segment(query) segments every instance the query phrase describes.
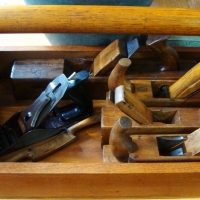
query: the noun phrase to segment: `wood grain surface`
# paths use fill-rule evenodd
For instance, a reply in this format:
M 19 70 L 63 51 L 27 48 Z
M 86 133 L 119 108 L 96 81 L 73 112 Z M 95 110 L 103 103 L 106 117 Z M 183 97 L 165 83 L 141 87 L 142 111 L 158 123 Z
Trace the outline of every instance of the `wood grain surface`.
M 101 130 L 100 123 L 83 130 L 77 133 L 77 142 L 38 163 L 32 163 L 28 162 L 20 163 L 0 163 L 0 198 L 26 198 L 72 198 L 113 198 L 158 198 L 196 198 L 200 197 L 200 174 L 199 163 L 150 163 L 118 164 L 106 164 L 102 163 L 102 150 L 100 146 L 101 138 Z M 0 6 L 0 33 L 43 32 L 67 32 L 126 33 L 133 33 L 158 34 L 162 32 L 164 34 L 199 35 L 199 10 L 181 9 L 160 9 L 150 8 L 110 7 L 48 6 L 6 7 Z M 99 53 L 99 49 L 93 49 L 85 47 L 78 48 L 74 51 L 74 46 L 70 50 L 65 47 L 42 47 L 10 48 L 0 47 L 0 67 L 2 77 L 8 79 L 13 61 L 19 58 L 53 58 L 80 57 L 84 56 L 89 57 L 93 57 Z M 4 122 L 16 111 L 30 105 L 31 101 L 16 101 L 13 97 L 9 80 L 1 80 L 0 85 L 0 125 Z M 199 50 L 193 49 L 193 53 L 188 53 L 189 49 L 184 49 L 181 53 L 184 58 L 193 58 L 195 53 L 198 61 Z M 141 76 L 151 79 L 156 76 L 166 79 L 166 76 L 159 73 L 151 74 L 141 74 Z M 94 106 L 105 107 L 105 101 L 94 101 Z M 169 73 L 169 76 L 174 77 L 179 74 Z M 141 52 L 137 56 L 141 58 Z M 52 20 L 48 19 L 50 15 Z M 152 54 L 148 52 L 147 55 Z
M 2 78 L 9 78 L 12 66 L 14 61 L 18 60 L 31 59 L 66 59 L 66 60 L 78 58 L 95 58 L 106 46 L 25 46 L 27 47 L 21 46 L 0 46 L 0 65 L 1 63 L 0 71 Z M 140 75 L 133 73 L 132 74 L 136 77 L 140 76 L 142 80 L 145 77 L 149 79 L 159 79 L 160 76 L 162 76 L 162 79 L 173 79 L 174 76 L 176 76 L 175 73 L 168 72 L 169 76 L 165 74 L 165 72 L 159 73 L 157 65 L 160 65 L 159 58 L 157 54 L 147 47 L 141 46 L 131 57 L 132 63 L 134 66 L 129 73 L 133 71 L 139 71 Z M 180 71 L 177 72 L 179 78 L 183 71 L 188 70 L 200 61 L 199 54 L 200 52 L 200 48 L 190 47 L 186 48 L 180 47 L 176 47 L 175 49 L 178 53 L 181 61 L 180 64 Z M 150 73 L 146 74 L 141 72 L 141 68 Z M 154 70 L 154 73 L 150 72 Z M 99 77 L 95 77 L 96 80 Z
M 151 109 L 153 115 L 156 116 L 155 115 L 163 112 L 162 117 L 167 116 L 169 113 L 177 111 L 176 115 L 174 117 L 173 122 L 169 122 L 159 121 L 154 120 L 152 124 L 150 125 L 142 125 L 138 124 L 135 120 L 131 119 L 132 121 L 132 128 L 127 131 L 127 134 L 133 134 L 131 135 L 140 134 L 165 134 L 174 133 L 172 134 L 179 133 L 190 133 L 196 130 L 200 126 L 199 115 L 199 108 L 182 108 L 178 107 L 174 108 L 170 107 L 160 108 L 153 107 L 149 107 L 147 108 Z M 119 118 L 123 116 L 127 116 L 128 118 L 128 115 L 123 112 L 118 108 L 115 106 L 111 106 L 109 107 L 104 107 L 102 110 L 101 132 L 102 134 L 102 145 L 108 144 L 110 132 L 115 123 Z
M 42 5 L 38 6 L 1 6 L 0 9 L 0 32 L 3 33 L 95 33 L 102 34 L 100 33 L 142 34 L 160 34 L 183 35 L 194 35 L 198 36 L 200 33 L 199 21 L 200 23 L 200 14 L 199 9 L 179 8 L 163 8 L 145 7 L 123 6 L 54 6 L 49 6 Z
M 153 0 L 152 5 L 151 3 L 151 7 L 164 7 L 179 8 L 200 8 L 200 1 L 198 0 Z
M 191 198 L 200 196 L 199 185 L 200 172 L 199 167 L 199 163 L 174 163 L 156 163 L 114 164 L 105 164 L 102 160 L 102 150 L 100 145 L 101 141 L 101 130 L 100 123 L 77 132 L 77 141 L 69 146 L 42 160 L 36 163 L 27 162 L 15 163 L 0 163 L 0 197 L 5 199 L 10 198 L 88 198 L 149 198 Z M 31 101 L 15 101 L 12 96 L 11 90 L 7 81 L 2 80 L 0 86 L 0 91 L 1 97 L 0 102 L 0 124 L 3 124 L 13 113 L 30 105 Z M 105 107 L 105 101 L 94 101 L 94 107 Z M 67 101 L 61 101 L 62 106 Z M 1 103 L 4 102 L 4 107 Z
M 82 163 L 24 163 L 4 163 L 0 169 L 0 179 L 1 187 L 0 189 L 1 197 L 5 198 L 12 197 L 15 193 L 15 198 L 19 198 L 33 197 L 31 198 L 43 197 L 50 198 L 55 197 L 59 198 L 63 197 L 74 198 L 107 198 L 111 197 L 116 198 L 148 198 L 150 197 L 159 199 L 163 197 L 185 198 L 200 197 L 199 184 L 200 173 L 199 170 L 199 163 L 195 163 L 191 164 L 187 163 L 182 163 L 180 168 L 180 163 L 164 163 L 122 164 Z

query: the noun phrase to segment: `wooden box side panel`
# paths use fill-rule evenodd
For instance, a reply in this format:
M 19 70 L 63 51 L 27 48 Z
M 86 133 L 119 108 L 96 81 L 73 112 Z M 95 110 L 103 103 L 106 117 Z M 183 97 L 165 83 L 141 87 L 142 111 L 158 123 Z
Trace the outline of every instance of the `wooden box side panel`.
M 68 164 L 54 164 L 50 163 L 36 164 L 21 163 L 19 163 L 1 165 L 0 174 L 0 193 L 2 198 L 22 198 L 33 197 L 31 198 L 47 197 L 55 197 L 60 198 L 64 197 L 83 198 L 106 198 L 110 197 L 114 198 L 125 197 L 152 197 L 156 198 L 163 197 L 196 197 L 200 196 L 199 183 L 200 174 L 199 165 L 198 163 L 188 164 L 190 163 L 183 163 L 180 169 L 180 164 L 172 164 L 168 163 L 163 165 L 162 163 L 158 164 L 147 163 L 139 164 Z
M 63 59 L 86 58 L 95 58 L 106 46 L 32 46 L 28 47 L 24 46 L 20 47 L 10 46 L 12 47 L 0 47 L 0 70 L 2 78 L 9 78 L 11 70 L 12 64 L 13 66 L 14 61 L 18 60 L 29 59 Z M 155 60 L 161 60 L 157 54 L 149 48 L 145 46 L 141 46 L 131 57 L 135 69 L 141 69 L 141 65 L 142 64 L 138 65 L 137 60 L 141 61 L 145 59 L 150 60 L 150 62 L 144 66 L 148 71 L 152 71 L 151 68 L 153 68 L 155 73 L 148 73 L 145 75 L 144 73 L 140 73 L 140 77 L 147 79 L 153 79 L 156 77 L 157 80 L 161 76 L 162 79 L 171 79 L 175 78 L 176 79 L 180 77 L 180 76 L 184 74 L 180 71 L 175 74 L 171 72 L 167 73 L 168 74 L 155 72 L 155 67 L 153 67 Z M 200 50 L 199 48 L 191 47 L 184 48 L 180 47 L 173 47 L 178 52 L 179 56 L 182 61 L 182 70 L 187 70 L 193 66 L 200 61 L 199 54 Z M 138 73 L 134 76 L 138 79 Z

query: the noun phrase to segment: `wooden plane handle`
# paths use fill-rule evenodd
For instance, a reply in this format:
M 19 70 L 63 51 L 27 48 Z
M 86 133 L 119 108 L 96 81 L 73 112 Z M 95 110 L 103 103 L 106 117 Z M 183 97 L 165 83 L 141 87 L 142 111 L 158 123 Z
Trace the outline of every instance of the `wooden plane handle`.
M 199 63 L 192 68 L 184 75 L 182 77 L 169 87 L 170 98 L 185 98 L 193 92 L 199 89 L 200 87 L 200 63 Z
M 1 161 L 6 162 L 17 162 L 29 159 L 33 161 L 38 161 L 47 156 L 66 146 L 67 146 L 75 141 L 76 137 L 74 135 L 69 132 L 63 132 L 46 141 L 44 141 L 40 144 L 37 144 L 24 149 L 16 153 L 9 156 L 5 156 L 5 159 L 0 159 Z
M 101 120 L 101 108 L 94 108 L 94 110 L 93 114 L 89 117 L 75 124 L 67 129 L 67 132 L 70 132 L 73 136 L 74 134 L 74 133 L 81 129 L 90 125 L 92 125 L 100 122 Z
M 131 86 L 130 82 L 126 81 L 124 77 L 125 74 L 127 70 L 131 64 L 131 60 L 128 58 L 123 58 L 119 60 L 119 61 L 109 76 L 108 81 L 108 89 L 112 91 L 114 91 L 116 87 L 118 87 L 120 85 L 126 85 L 124 86 L 130 88 Z
M 160 56 L 162 60 L 162 65 L 160 69 L 160 71 L 174 71 L 179 69 L 179 57 L 176 51 L 169 45 L 168 45 L 166 41 L 169 39 L 169 35 L 148 35 L 147 42 L 146 40 L 146 45 L 150 47 L 153 50 L 160 55 Z M 167 6 L 166 2 L 159 1 L 159 2 L 154 0 L 150 6 L 151 7 L 173 7 L 173 6 L 175 3 L 175 1 L 171 2 L 172 1 L 167 1 L 168 5 Z M 159 6 L 158 4 L 160 3 L 161 5 Z M 178 7 L 177 5 L 176 7 Z
M 132 140 L 130 136 L 126 134 L 126 131 L 132 127 L 132 123 L 131 119 L 125 116 L 121 116 L 114 125 L 111 131 L 109 139 L 109 144 L 111 148 L 111 150 L 116 159 L 122 162 L 128 162 L 129 153 L 133 152 L 133 144 Z
M 159 54 L 162 60 L 162 65 L 160 69 L 160 71 L 175 71 L 179 69 L 179 57 L 177 53 L 171 46 L 167 44 L 166 40 L 170 37 L 166 35 L 148 35 L 148 40 L 147 38 L 146 45 L 148 46 L 152 49 L 157 53 Z
M 27 150 L 24 150 L 16 154 L 15 154 L 9 158 L 3 161 L 6 162 L 13 162 L 22 161 L 28 159 L 32 159 L 32 151 L 29 150 L 29 149 L 25 149 Z

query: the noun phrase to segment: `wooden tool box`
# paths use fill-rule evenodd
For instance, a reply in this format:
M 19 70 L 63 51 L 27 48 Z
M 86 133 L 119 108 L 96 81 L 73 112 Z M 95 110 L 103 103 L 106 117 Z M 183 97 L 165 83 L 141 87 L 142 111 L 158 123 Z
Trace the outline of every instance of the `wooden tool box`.
M 103 159 L 101 143 L 101 124 L 97 124 L 79 131 L 76 135 L 77 141 L 65 148 L 53 154 L 38 162 L 0 163 L 0 198 L 99 198 L 173 198 L 200 197 L 200 192 L 199 188 L 200 184 L 200 162 L 160 163 L 103 163 Z M 28 23 L 29 15 L 23 18 L 24 24 L 16 30 L 5 24 L 14 23 L 15 19 L 6 19 L 0 22 L 1 32 L 61 32 L 74 31 L 68 23 L 63 17 L 60 24 L 56 19 L 53 24 L 44 26 L 45 14 L 49 9 L 54 15 L 56 10 L 62 11 L 64 16 L 68 15 L 74 19 L 77 19 L 77 23 L 85 26 L 91 28 L 91 32 L 101 32 L 104 26 L 104 32 L 110 32 L 133 33 L 134 28 L 130 28 L 139 21 L 139 25 L 135 27 L 134 33 L 151 34 L 171 34 L 198 35 L 199 31 L 198 20 L 199 10 L 165 9 L 158 10 L 151 8 L 127 8 L 126 19 L 120 17 L 124 8 L 118 7 L 117 19 L 106 17 L 108 20 L 101 24 L 96 21 L 92 24 L 98 23 L 100 27 L 91 27 L 91 20 L 98 19 L 98 14 L 104 13 L 108 15 L 115 12 L 108 8 L 98 7 L 90 7 L 89 12 L 87 7 L 81 7 L 77 6 L 78 11 L 73 7 L 47 7 L 38 6 L 33 8 L 17 7 L 12 7 L 0 8 L 0 16 L 9 16 L 5 13 L 10 11 L 21 16 L 32 9 L 41 14 L 40 20 L 33 19 L 32 24 Z M 38 91 L 33 89 L 31 98 L 24 97 L 16 100 L 13 94 L 13 88 L 11 84 L 10 75 L 14 61 L 32 59 L 55 59 L 64 60 L 68 63 L 80 58 L 88 59 L 90 63 L 85 65 L 85 69 L 90 65 L 92 61 L 104 47 L 68 46 L 53 46 L 45 47 L 41 46 L 39 47 L 0 47 L 0 124 L 2 124 L 14 113 L 30 105 Z M 158 55 L 147 47 L 143 45 L 131 58 L 135 68 L 127 73 L 126 78 L 130 80 L 159 80 L 163 81 L 168 80 L 174 81 L 178 79 L 197 63 L 200 61 L 200 48 L 189 48 L 175 47 L 181 60 L 181 69 L 177 71 L 158 72 L 158 67 L 161 62 Z M 106 106 L 106 97 L 108 77 L 90 77 L 84 86 L 90 93 L 94 101 L 94 107 L 102 108 Z M 146 15 L 146 22 L 150 19 L 151 23 L 146 23 L 135 16 L 136 22 L 133 22 L 129 16 L 133 11 L 142 18 Z M 88 17 L 86 10 L 93 16 L 84 21 L 80 22 L 85 17 L 79 13 L 84 12 Z M 176 23 L 184 23 L 185 24 L 176 29 L 169 28 Z M 76 28 L 76 32 L 88 32 L 77 24 Z M 114 23 L 113 19 L 120 23 L 123 27 L 109 26 Z M 198 100 L 194 100 L 193 108 L 197 109 L 200 105 Z M 77 15 L 71 15 L 65 10 L 74 11 Z M 178 17 L 173 22 L 168 19 L 174 16 Z M 68 100 L 62 100 L 60 104 L 66 104 Z M 190 16 L 193 16 L 193 24 L 189 25 L 191 20 Z M 56 25 L 64 27 L 56 30 Z M 158 15 L 152 14 L 152 11 L 156 11 Z M 157 17 L 159 22 L 154 26 Z M 196 29 L 192 28 L 196 25 Z M 143 25 L 146 29 L 142 29 Z M 92 12 L 94 10 L 99 12 Z

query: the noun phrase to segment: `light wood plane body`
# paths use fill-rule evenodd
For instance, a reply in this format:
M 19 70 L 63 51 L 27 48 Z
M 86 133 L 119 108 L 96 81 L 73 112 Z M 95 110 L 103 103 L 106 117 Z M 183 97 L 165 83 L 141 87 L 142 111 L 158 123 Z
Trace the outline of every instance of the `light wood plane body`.
M 149 163 L 154 162 L 199 162 L 200 160 L 200 154 L 194 155 L 193 156 L 190 152 L 189 146 L 188 149 L 185 143 L 182 144 L 183 150 L 185 153 L 185 155 L 169 156 L 162 155 L 159 150 L 159 148 L 157 138 L 158 138 L 164 135 L 131 135 L 132 140 L 135 147 L 135 152 L 129 154 L 129 158 L 128 162 L 130 163 L 141 162 Z M 103 150 L 103 162 L 109 163 L 110 162 L 121 162 L 116 159 L 111 151 L 111 145 L 104 145 Z M 187 137 L 187 134 L 168 134 L 164 136 L 183 136 Z
M 131 135 L 129 143 L 132 145 L 132 151 L 129 151 L 128 157 L 126 153 L 125 155 L 127 158 L 125 161 L 131 163 L 140 162 L 183 162 L 200 161 L 200 147 L 199 143 L 200 133 L 200 128 L 195 131 L 191 133 L 187 134 L 171 134 L 161 135 L 163 134 L 155 135 Z M 109 143 L 109 145 L 104 145 L 103 150 L 103 162 L 125 162 L 122 160 L 117 158 L 112 150 L 116 146 L 112 144 L 114 143 Z M 119 139 L 117 131 L 115 135 L 115 140 L 118 140 L 119 144 L 125 145 L 124 141 Z M 121 157 L 124 157 L 123 151 Z M 125 150 L 128 151 L 128 148 Z
M 164 97 L 164 93 L 161 92 L 161 87 L 165 85 L 169 86 L 169 89 L 172 85 L 174 87 L 173 91 L 175 91 L 177 84 L 181 85 L 180 81 L 168 80 L 129 80 L 130 84 L 130 88 L 134 88 L 131 92 L 143 102 L 146 106 L 157 107 L 199 107 L 200 105 L 200 93 L 197 93 L 192 96 L 188 99 L 182 98 L 168 98 Z M 106 104 L 110 104 L 107 102 L 111 99 L 109 91 L 106 96 L 107 100 Z M 198 90 L 198 85 L 196 84 L 198 81 L 195 84 L 195 86 Z M 189 91 L 189 87 L 187 91 Z M 193 90 L 194 92 L 194 87 Z
M 200 127 L 200 117 L 199 108 L 189 108 L 173 107 L 169 108 L 169 107 L 164 108 L 156 107 L 150 107 L 149 109 L 152 111 L 154 120 L 152 124 L 148 125 L 142 125 L 136 122 L 135 120 L 131 119 L 132 121 L 132 126 L 127 132 L 128 134 L 133 135 L 145 134 L 149 135 L 154 134 L 179 134 L 190 133 L 194 131 Z M 118 119 L 123 116 L 129 117 L 118 108 L 114 105 L 112 106 L 102 108 L 101 130 L 102 138 L 101 144 L 102 146 L 108 144 L 110 132 L 113 126 Z M 160 121 L 157 121 L 157 116 L 159 116 Z

